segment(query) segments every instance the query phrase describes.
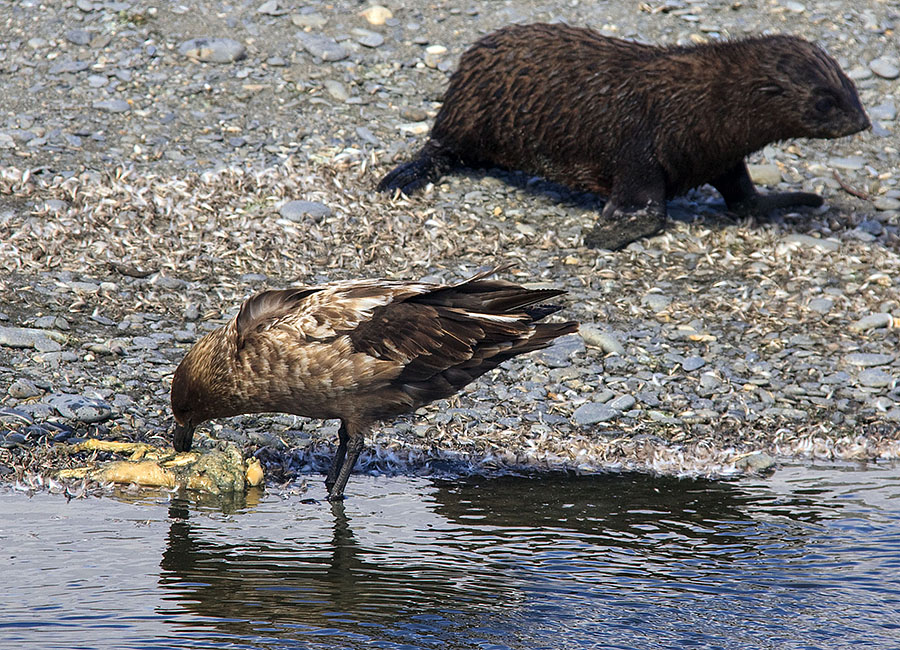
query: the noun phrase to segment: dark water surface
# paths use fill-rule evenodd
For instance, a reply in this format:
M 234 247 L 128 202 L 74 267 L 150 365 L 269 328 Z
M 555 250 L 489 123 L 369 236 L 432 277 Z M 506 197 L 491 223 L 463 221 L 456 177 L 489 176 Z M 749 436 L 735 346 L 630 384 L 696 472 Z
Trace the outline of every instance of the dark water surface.
M 664 479 L 639 476 L 508 478 L 455 481 L 354 476 L 343 506 L 252 493 L 237 503 L 201 503 L 162 495 L 72 500 L 44 493 L 30 496 L 8 488 L 0 493 L 0 648 L 848 648 L 900 648 L 900 466 L 856 468 L 787 467 L 770 477 L 734 482 Z M 310 496 L 323 496 L 317 484 Z

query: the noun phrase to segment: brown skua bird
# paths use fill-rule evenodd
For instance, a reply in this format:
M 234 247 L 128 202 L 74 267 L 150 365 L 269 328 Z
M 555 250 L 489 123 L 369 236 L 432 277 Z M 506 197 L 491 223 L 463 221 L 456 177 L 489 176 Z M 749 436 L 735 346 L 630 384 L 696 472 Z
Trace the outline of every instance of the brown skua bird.
M 323 419 L 340 419 L 339 445 L 326 479 L 329 500 L 339 500 L 364 444 L 364 435 L 373 422 L 392 417 L 453 394 L 484 373 L 516 355 L 547 347 L 556 337 L 577 331 L 576 322 L 536 323 L 560 307 L 536 305 L 565 291 L 550 289 L 528 289 L 508 281 L 486 279 L 495 269 L 454 285 L 380 280 L 344 281 L 319 286 L 265 291 L 246 300 L 234 320 L 199 339 L 181 362 L 172 379 L 171 404 L 175 420 L 174 447 L 178 452 L 190 450 L 195 427 L 210 419 L 249 413 L 282 412 Z

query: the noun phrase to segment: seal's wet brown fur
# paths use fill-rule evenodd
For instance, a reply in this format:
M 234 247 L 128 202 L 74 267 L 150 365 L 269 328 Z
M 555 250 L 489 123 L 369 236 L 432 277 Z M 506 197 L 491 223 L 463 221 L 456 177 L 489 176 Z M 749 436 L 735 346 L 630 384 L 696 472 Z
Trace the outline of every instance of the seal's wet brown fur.
M 322 286 L 263 292 L 247 300 L 233 321 L 198 340 L 179 365 L 172 381 L 171 404 L 175 420 L 174 445 L 176 451 L 190 451 L 194 428 L 206 420 L 245 413 L 284 412 L 310 417 L 341 419 L 340 443 L 326 481 L 330 499 L 339 499 L 364 443 L 364 435 L 371 422 L 411 411 L 434 400 L 449 397 L 481 375 L 514 356 L 549 346 L 556 337 L 576 331 L 577 323 L 536 323 L 559 308 L 535 304 L 565 292 L 551 289 L 527 289 L 511 282 L 485 279 L 485 273 L 455 285 L 373 280 L 340 282 Z
M 398 188 L 407 193 L 459 165 L 503 167 L 540 175 L 573 188 L 601 193 L 609 198 L 597 227 L 585 239 L 590 245 L 615 249 L 664 227 L 666 213 L 665 200 L 707 182 L 718 188 L 730 209 L 761 212 L 791 204 L 820 206 L 822 197 L 807 193 L 758 195 L 749 177 L 743 158 L 769 143 L 798 137 L 837 138 L 871 126 L 853 84 L 834 60 L 816 45 L 796 36 L 778 35 L 684 47 L 659 47 L 606 37 L 590 30 L 559 24 L 512 25 L 485 36 L 464 53 L 451 79 L 429 140 L 413 160 L 394 169 L 379 183 L 379 191 Z

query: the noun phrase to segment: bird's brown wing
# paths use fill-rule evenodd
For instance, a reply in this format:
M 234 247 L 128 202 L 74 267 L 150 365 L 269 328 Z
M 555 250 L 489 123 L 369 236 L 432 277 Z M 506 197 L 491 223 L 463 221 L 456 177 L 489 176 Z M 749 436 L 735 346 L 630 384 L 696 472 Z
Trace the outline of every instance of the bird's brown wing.
M 578 327 L 573 323 L 536 325 L 526 313 L 500 314 L 477 312 L 441 305 L 423 304 L 417 297 L 404 302 L 394 302 L 374 310 L 372 317 L 349 333 L 353 348 L 375 358 L 390 360 L 403 366 L 402 370 L 390 384 L 413 399 L 414 404 L 419 405 L 451 395 L 476 378 L 513 356 L 548 345 L 556 336 L 574 331 Z

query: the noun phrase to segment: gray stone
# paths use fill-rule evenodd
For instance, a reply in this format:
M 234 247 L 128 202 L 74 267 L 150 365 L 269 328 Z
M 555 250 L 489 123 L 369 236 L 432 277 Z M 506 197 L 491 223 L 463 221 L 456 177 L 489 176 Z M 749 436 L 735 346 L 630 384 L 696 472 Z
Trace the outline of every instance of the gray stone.
M 246 55 L 246 48 L 239 42 L 229 38 L 211 38 L 204 37 L 187 40 L 179 45 L 178 52 L 183 56 L 211 63 L 229 63 L 243 59 Z
M 297 35 L 301 46 L 311 55 L 325 61 L 339 61 L 345 59 L 349 56 L 349 52 L 342 46 L 332 39 L 322 35 L 302 32 Z
M 862 220 L 857 227 L 858 230 L 865 232 L 875 237 L 881 235 L 883 231 L 883 226 L 878 220 Z
M 294 200 L 283 204 L 279 211 L 281 216 L 291 221 L 298 222 L 302 221 L 307 217 L 317 222 L 321 222 L 325 218 L 331 216 L 332 212 L 329 207 L 319 202 L 308 201 L 304 200 Z
M 784 407 L 779 409 L 781 416 L 796 421 L 805 421 L 809 416 L 807 412 L 801 409 L 789 407 Z
M 93 37 L 92 33 L 83 29 L 72 29 L 65 32 L 65 39 L 74 44 L 84 46 L 89 44 Z
M 313 12 L 312 13 L 298 14 L 292 14 L 291 19 L 292 22 L 296 27 L 318 29 L 324 27 L 327 23 L 327 18 L 321 14 Z
M 895 402 L 887 397 L 883 396 L 880 396 L 872 400 L 867 400 L 867 405 L 873 407 L 877 410 L 883 412 L 887 411 L 895 405 Z
M 70 325 L 66 319 L 60 316 L 49 315 L 43 317 L 37 318 L 34 323 L 35 327 L 42 329 L 57 329 L 66 331 L 70 329 Z
M 34 349 L 39 352 L 56 352 L 61 350 L 61 345 L 56 341 L 49 338 L 37 339 L 34 343 Z
M 68 60 L 57 62 L 51 65 L 48 71 L 48 74 L 53 75 L 72 73 L 77 73 L 86 70 L 90 67 L 90 63 L 86 61 L 75 61 Z
M 34 348 L 40 351 L 56 351 L 61 349 L 59 343 L 50 339 L 44 331 L 39 329 L 11 327 L 0 326 L 0 346 L 16 348 Z
M 367 47 L 374 48 L 380 47 L 384 42 L 384 37 L 378 33 L 370 30 L 359 28 L 354 28 L 352 32 L 356 41 L 362 45 Z
M 197 337 L 195 333 L 187 330 L 178 329 L 173 332 L 173 336 L 175 341 L 183 343 L 189 343 L 194 341 Z
M 851 378 L 849 374 L 843 371 L 839 371 L 830 375 L 828 375 L 822 378 L 821 383 L 829 385 L 847 384 Z
M 68 208 L 68 204 L 66 201 L 59 199 L 47 199 L 43 204 L 45 209 L 50 212 L 61 213 L 65 212 Z
M 812 311 L 822 314 L 827 314 L 833 308 L 833 301 L 826 298 L 814 298 L 809 301 L 808 308 Z
M 657 393 L 652 391 L 644 390 L 636 393 L 635 397 L 641 402 L 646 405 L 651 407 L 655 407 L 659 406 L 661 402 Z
M 571 365 L 573 356 L 583 352 L 585 348 L 585 344 L 581 338 L 575 335 L 568 335 L 556 339 L 552 345 L 540 351 L 538 355 L 541 360 L 546 365 L 552 368 L 566 367 Z
M 701 373 L 700 382 L 700 386 L 707 391 L 713 391 L 720 387 L 722 383 L 720 379 L 715 374 L 708 372 Z
M 789 248 L 800 247 L 817 247 L 825 251 L 830 252 L 836 251 L 840 246 L 839 242 L 827 239 L 822 239 L 807 235 L 797 233 L 793 233 L 782 238 L 780 246 L 785 246 Z
M 280 8 L 278 0 L 268 0 L 258 7 L 257 13 L 265 15 L 278 16 L 288 12 L 284 9 Z
M 650 419 L 655 422 L 666 424 L 677 424 L 681 422 L 680 418 L 673 417 L 670 415 L 660 411 L 656 410 L 652 410 L 647 413 Z
M 897 111 L 894 102 L 889 100 L 877 106 L 868 109 L 868 113 L 872 119 L 883 121 L 891 121 L 896 119 Z
M 866 316 L 851 324 L 849 328 L 855 331 L 865 331 L 889 327 L 892 325 L 893 319 L 890 313 L 874 313 Z
M 584 325 L 579 328 L 579 334 L 585 343 L 590 346 L 599 348 L 608 354 L 625 355 L 625 349 L 615 336 L 610 333 L 602 331 L 594 326 Z
M 868 368 L 859 373 L 858 378 L 859 384 L 863 386 L 875 388 L 880 388 L 892 385 L 895 379 L 891 374 L 879 369 L 873 368 Z
M 43 394 L 43 391 L 36 386 L 32 381 L 25 379 L 18 379 L 9 386 L 7 393 L 12 397 L 18 399 L 25 399 Z
M 883 56 L 873 60 L 869 63 L 869 67 L 874 73 L 880 77 L 891 80 L 896 79 L 900 74 L 900 61 L 894 57 Z
M 894 355 L 888 354 L 864 353 L 852 353 L 843 358 L 847 364 L 864 368 L 890 364 L 894 360 Z
M 900 199 L 884 196 L 879 196 L 873 201 L 873 206 L 876 210 L 883 211 L 891 211 L 900 210 Z
M 112 415 L 112 409 L 109 404 L 101 400 L 74 394 L 54 394 L 46 397 L 46 402 L 56 409 L 61 417 L 85 423 L 93 423 L 105 421 Z
M 771 469 L 775 464 L 775 459 L 767 453 L 763 451 L 757 451 L 744 455 L 735 461 L 735 467 L 744 471 L 752 471 L 759 472 Z
M 161 288 L 173 290 L 182 288 L 186 284 L 184 280 L 166 275 L 162 273 L 158 273 L 150 280 L 151 284 L 161 287 Z
M 621 411 L 626 411 L 632 408 L 636 402 L 635 397 L 625 394 L 627 395 L 622 395 L 606 403 L 606 405 L 613 409 Z
M 138 348 L 149 350 L 153 350 L 158 349 L 159 345 L 159 341 L 154 338 L 142 336 L 136 336 L 132 341 L 132 345 Z
M 573 416 L 576 423 L 580 426 L 585 426 L 605 422 L 613 419 L 621 415 L 619 411 L 605 404 L 594 402 L 590 402 L 580 406 L 574 411 Z
M 851 236 L 860 241 L 869 243 L 874 241 L 876 237 L 870 233 L 860 228 L 856 228 L 847 233 Z
M 49 405 L 42 402 L 28 402 L 19 404 L 18 407 L 22 410 L 28 413 L 37 421 L 43 421 L 52 416 L 56 416 L 56 411 Z
M 846 170 L 855 171 L 861 170 L 865 166 L 866 160 L 859 156 L 851 156 L 849 157 L 833 157 L 829 160 L 829 164 L 833 167 Z
M 641 300 L 641 304 L 646 306 L 655 312 L 660 312 L 667 308 L 671 304 L 672 300 L 669 296 L 654 292 L 651 292 L 644 295 Z
M 93 103 L 93 108 L 112 113 L 122 113 L 130 110 L 130 105 L 127 101 L 120 99 L 110 99 L 106 100 L 100 100 Z
M 377 147 L 381 146 L 381 141 L 366 127 L 359 126 L 355 128 L 356 135 L 366 142 L 372 145 Z
M 706 361 L 702 357 L 696 356 L 691 356 L 693 357 L 686 358 L 682 364 L 683 369 L 688 372 L 696 370 L 706 365 Z
M 26 436 L 20 432 L 10 431 L 4 435 L 0 441 L 0 448 L 8 449 L 12 449 L 20 445 L 26 444 Z
M 339 81 L 331 79 L 323 80 L 323 85 L 328 93 L 335 99 L 339 101 L 346 101 L 350 96 L 345 86 Z
M 872 77 L 873 75 L 872 71 L 867 67 L 860 66 L 856 66 L 849 70 L 847 74 L 852 80 L 856 81 L 860 81 L 868 79 Z

